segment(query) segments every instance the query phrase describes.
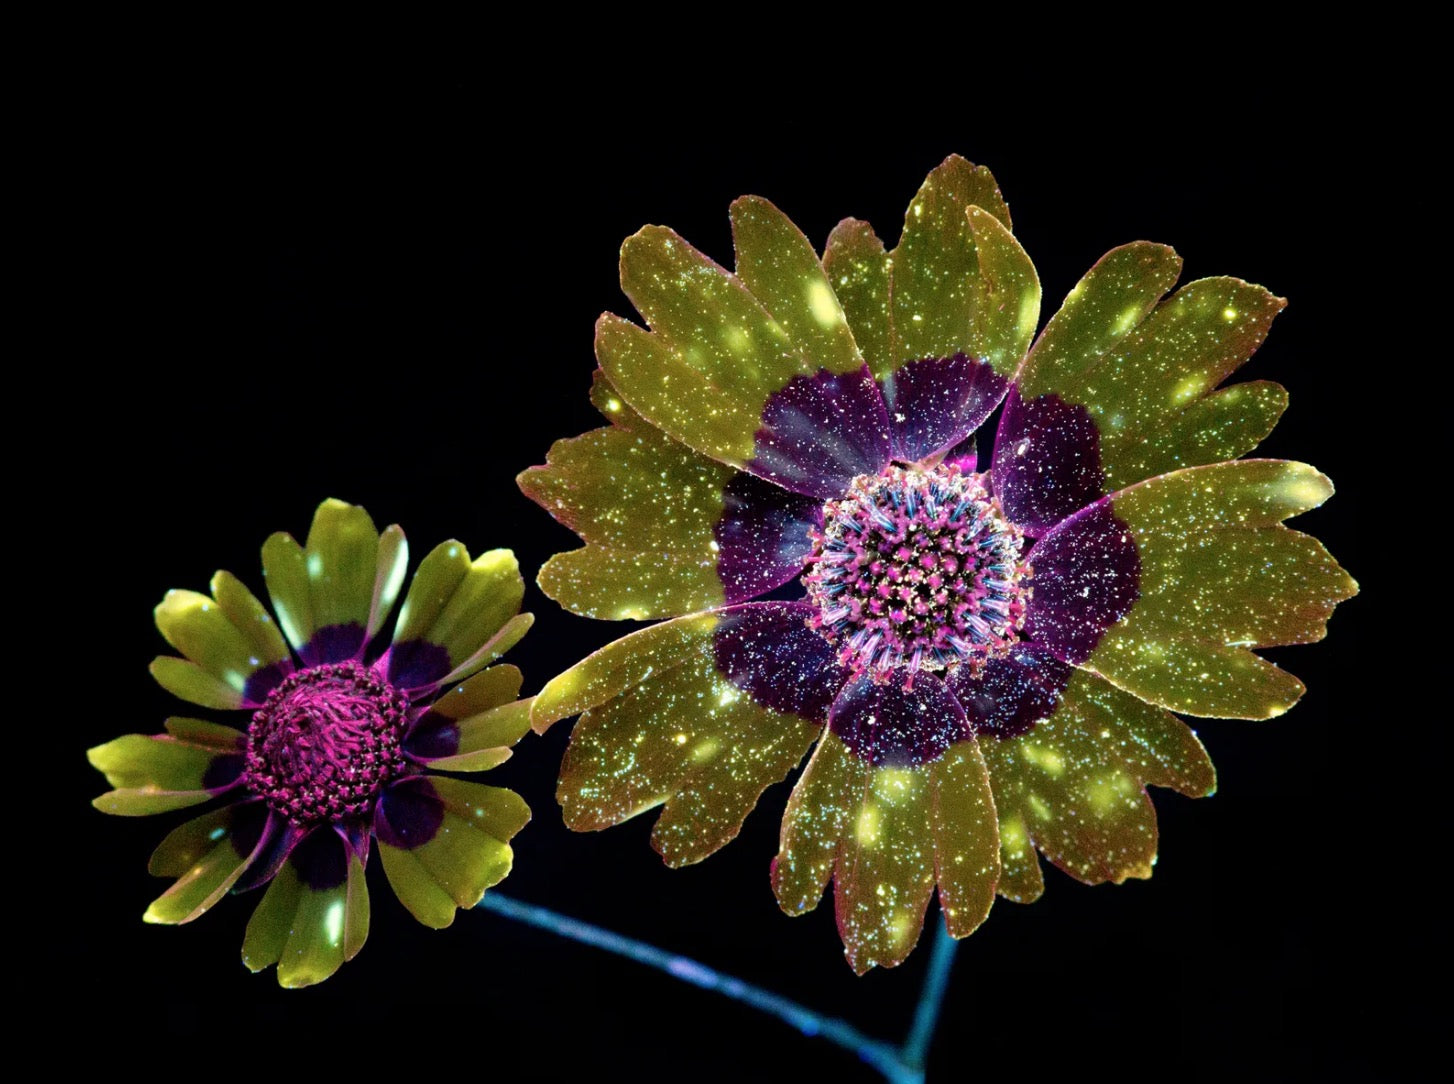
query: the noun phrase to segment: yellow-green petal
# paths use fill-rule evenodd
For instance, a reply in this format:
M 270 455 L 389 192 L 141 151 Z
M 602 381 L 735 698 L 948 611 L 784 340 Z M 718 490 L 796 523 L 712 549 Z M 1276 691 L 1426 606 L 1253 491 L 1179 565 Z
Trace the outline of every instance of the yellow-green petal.
M 911 766 L 874 766 L 854 755 L 836 735 L 828 732 L 819 743 L 790 800 L 783 823 L 780 851 L 773 864 L 772 881 L 780 905 L 788 914 L 800 914 L 815 907 L 831 874 L 835 887 L 835 911 L 848 962 L 860 975 L 874 966 L 894 967 L 906 958 L 918 940 L 929 899 L 937 882 L 949 933 L 963 938 L 983 921 L 993 901 L 998 873 L 998 840 L 995 811 L 984 762 L 974 740 L 956 743 L 938 759 Z
M 253 805 L 232 805 L 187 822 L 168 834 L 152 855 L 148 870 L 155 875 L 175 877 L 175 883 L 149 906 L 143 917 L 148 923 L 179 924 L 193 921 L 222 898 L 256 857 L 264 838 L 260 830 L 265 813 Z
M 400 527 L 390 526 L 381 534 L 364 508 L 331 498 L 318 505 L 304 547 L 283 531 L 270 536 L 261 551 L 269 593 L 283 633 L 309 666 L 361 656 L 368 641 L 381 628 L 401 589 L 408 557 L 407 543 Z
M 776 206 L 761 197 L 743 196 L 730 205 L 738 277 L 784 331 L 798 353 L 833 373 L 856 371 L 863 363 L 841 306 L 814 249 L 806 237 Z
M 103 773 L 114 789 L 93 800 L 93 805 L 104 812 L 129 816 L 147 815 L 199 804 L 234 786 L 242 768 L 243 734 L 233 730 L 231 746 L 218 733 L 228 729 L 194 720 L 169 721 L 169 729 L 177 722 L 181 737 L 173 733 L 153 736 L 130 733 L 87 751 L 91 764 Z M 199 738 L 188 732 L 188 724 L 206 732 Z
M 989 769 L 999 819 L 1002 863 L 1015 877 L 1001 884 L 1001 894 L 1023 903 L 1035 899 L 1044 888 L 1033 852 L 1037 849 L 1060 868 L 1085 883 L 1121 882 L 1131 877 L 1149 877 L 1156 859 L 1158 838 L 1155 812 L 1145 788 L 1149 784 L 1168 786 L 1192 797 L 1208 795 L 1216 786 L 1212 764 L 1193 732 L 1175 716 L 1119 689 L 1086 670 L 1075 671 L 1054 712 L 1023 735 L 980 743 Z
M 719 616 L 706 613 L 663 623 L 615 642 L 549 683 L 534 702 L 537 725 L 582 711 L 562 766 L 558 795 L 569 827 L 596 831 L 663 805 L 651 842 L 670 866 L 699 861 L 734 838 L 764 788 L 784 778 L 801 760 L 822 724 L 763 706 L 719 669 L 714 639 Z
M 1254 654 L 1252 648 L 1317 641 L 1326 634 L 1326 622 L 1337 603 L 1354 595 L 1358 587 L 1316 539 L 1282 526 L 1280 521 L 1321 504 L 1334 491 L 1328 479 L 1306 464 L 1269 460 L 1249 460 L 1193 468 L 1164 475 L 1116 493 L 1109 500 L 1114 514 L 1133 535 L 1140 564 L 1139 597 L 1129 612 L 1108 630 L 1084 664 L 1119 686 L 1154 704 L 1195 715 L 1258 719 L 1280 715 L 1300 697 L 1304 687 L 1297 679 Z
M 514 855 L 508 841 L 528 822 L 531 813 L 522 799 L 512 791 L 439 776 L 399 785 L 407 792 L 396 797 L 403 802 L 393 808 L 413 809 L 414 824 L 390 821 L 391 805 L 388 795 L 375 821 L 380 853 L 389 882 L 401 901 L 421 923 L 439 929 L 452 923 L 456 909 L 477 905 L 486 890 L 503 879 L 510 871 Z M 420 826 L 418 810 L 425 810 L 429 819 Z
M 440 544 L 422 560 L 403 603 L 390 652 L 389 673 L 392 682 L 410 688 L 462 679 L 497 658 L 524 635 L 534 618 L 517 613 L 525 590 L 517 561 L 510 549 L 489 550 L 473 560 L 463 544 L 452 540 Z

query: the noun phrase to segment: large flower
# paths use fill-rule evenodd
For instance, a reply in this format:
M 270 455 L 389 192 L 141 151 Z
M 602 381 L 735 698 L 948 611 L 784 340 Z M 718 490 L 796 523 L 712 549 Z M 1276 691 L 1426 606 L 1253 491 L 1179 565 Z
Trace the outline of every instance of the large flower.
M 90 750 L 89 758 L 115 788 L 93 803 L 107 813 L 145 816 L 227 797 L 231 802 L 173 830 L 153 853 L 149 870 L 177 881 L 146 910 L 146 921 L 182 924 L 198 917 L 225 894 L 270 884 L 247 926 L 242 960 L 254 972 L 276 963 L 279 983 L 292 987 L 321 982 L 360 950 L 368 933 L 370 908 L 363 872 L 375 838 L 388 879 L 401 902 L 427 927 L 448 927 L 458 907 L 471 907 L 512 868 L 510 840 L 530 818 L 525 802 L 511 791 L 433 774 L 433 770 L 480 771 L 501 763 L 529 726 L 529 702 L 516 700 L 522 677 L 513 665 L 486 667 L 522 638 L 533 618 L 518 613 L 524 586 L 511 551 L 491 550 L 473 560 L 460 542 L 446 541 L 424 557 L 410 585 L 391 642 L 380 654 L 369 651 L 400 593 L 407 564 L 407 543 L 398 525 L 379 533 L 364 509 L 331 499 L 319 505 L 304 547 L 282 532 L 267 539 L 261 558 L 277 621 L 231 573 L 217 572 L 209 595 L 171 590 L 155 611 L 160 633 L 183 657 L 157 657 L 151 673 L 170 692 L 201 707 L 250 711 L 246 732 L 197 718 L 168 718 L 164 735 L 130 734 Z
M 831 876 L 846 957 L 856 970 L 901 962 L 915 944 L 936 883 L 949 932 L 964 937 L 986 917 L 995 893 L 1028 902 L 1044 889 L 1036 853 L 1090 884 L 1150 875 L 1158 840 L 1148 783 L 1202 796 L 1214 788 L 1213 767 L 1193 732 L 1171 712 L 1252 719 L 1280 715 L 1300 697 L 1302 684 L 1251 649 L 1320 639 L 1333 606 L 1357 588 L 1317 541 L 1280 524 L 1331 495 L 1329 480 L 1302 463 L 1239 459 L 1267 435 L 1287 402 L 1283 388 L 1263 381 L 1219 387 L 1259 346 L 1283 300 L 1232 277 L 1195 280 L 1170 296 L 1181 262 L 1169 247 L 1137 242 L 1111 251 L 1083 278 L 1036 340 L 1040 287 L 990 172 L 952 156 L 926 178 L 891 253 L 863 221 L 840 223 L 820 260 L 806 238 L 769 202 L 748 196 L 731 206 L 737 273 L 718 267 L 667 228 L 645 227 L 622 246 L 621 284 L 651 330 L 606 314 L 597 325 L 595 402 L 612 424 L 551 448 L 547 465 L 523 473 L 521 488 L 588 543 L 547 563 L 540 585 L 573 612 L 600 618 L 671 618 L 612 643 L 549 683 L 533 704 L 537 728 L 579 713 L 558 791 L 571 826 L 598 829 L 662 805 L 652 841 L 670 865 L 696 862 L 731 840 L 761 793 L 814 751 L 789 800 L 771 880 L 781 907 L 793 915 L 815 907 Z M 972 435 L 1004 402 L 992 453 L 981 471 Z

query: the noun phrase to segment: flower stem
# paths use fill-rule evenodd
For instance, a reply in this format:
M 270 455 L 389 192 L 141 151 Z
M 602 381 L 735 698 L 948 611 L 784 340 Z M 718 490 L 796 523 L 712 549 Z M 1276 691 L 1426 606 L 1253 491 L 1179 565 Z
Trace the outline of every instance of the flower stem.
M 805 1035 L 821 1037 L 853 1053 L 883 1074 L 893 1084 L 920 1084 L 924 1079 L 924 1063 L 943 1001 L 956 943 L 938 923 L 929 971 L 922 989 L 910 1034 L 902 1047 L 868 1036 L 844 1020 L 822 1014 L 785 997 L 716 970 L 691 959 L 542 907 L 487 891 L 479 908 L 644 964 L 703 989 L 711 990 L 782 1020 Z
M 943 921 L 934 923 L 934 938 L 929 967 L 924 980 L 912 1025 L 901 1050 L 900 1056 L 905 1066 L 923 1072 L 932 1038 L 937 1025 L 958 943 L 948 932 Z

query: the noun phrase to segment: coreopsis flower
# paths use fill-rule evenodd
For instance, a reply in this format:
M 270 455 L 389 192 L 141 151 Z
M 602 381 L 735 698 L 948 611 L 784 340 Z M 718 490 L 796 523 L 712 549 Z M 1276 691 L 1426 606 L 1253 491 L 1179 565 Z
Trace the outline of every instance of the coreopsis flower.
M 283 532 L 268 538 L 261 557 L 276 620 L 239 579 L 222 571 L 211 580 L 211 595 L 171 590 L 154 612 L 159 630 L 181 657 L 159 656 L 150 669 L 161 686 L 194 705 L 250 713 L 245 730 L 203 719 L 170 718 L 162 735 L 129 734 L 88 751 L 90 759 L 115 789 L 94 800 L 98 809 L 123 816 L 161 813 L 222 798 L 226 803 L 170 832 L 151 857 L 150 872 L 177 880 L 144 913 L 149 922 L 175 924 L 193 921 L 226 894 L 268 885 L 246 929 L 242 960 L 254 972 L 274 964 L 283 987 L 321 982 L 360 950 L 368 933 L 370 909 L 364 873 L 374 839 L 389 882 L 405 907 L 427 927 L 449 926 L 458 907 L 471 907 L 512 868 L 510 840 L 529 820 L 529 809 L 516 793 L 435 773 L 480 771 L 502 763 L 529 726 L 529 702 L 517 700 L 522 675 L 511 665 L 489 666 L 524 635 L 533 618 L 518 613 L 524 585 L 512 552 L 494 549 L 472 560 L 462 543 L 447 541 L 428 553 L 414 574 L 390 642 L 380 651 L 372 647 L 403 586 L 409 550 L 398 525 L 379 532 L 364 509 L 331 499 L 319 505 L 304 546 Z
M 868 224 L 849 219 L 832 231 L 822 256 L 774 205 L 749 196 L 731 206 L 737 271 L 728 273 L 667 228 L 645 227 L 622 246 L 620 281 L 648 328 L 608 314 L 597 323 L 594 400 L 611 424 L 551 448 L 547 463 L 520 476 L 524 491 L 585 540 L 586 547 L 552 557 L 539 576 L 542 589 L 575 613 L 602 618 L 668 619 L 614 642 L 549 683 L 533 704 L 537 728 L 579 713 L 557 792 L 570 826 L 596 830 L 660 806 L 652 842 L 672 866 L 698 861 L 731 840 L 762 792 L 812 754 L 789 799 L 771 884 L 789 914 L 814 908 L 831 878 L 846 957 L 857 971 L 900 963 L 915 944 L 935 885 L 949 932 L 962 938 L 986 918 L 995 894 L 1029 902 L 1044 889 L 1036 852 L 1085 883 L 1149 876 L 1158 843 L 1148 784 L 1203 796 L 1214 789 L 1214 769 L 1192 730 L 1174 714 L 1262 719 L 1288 710 L 1304 687 L 1253 649 L 1320 639 L 1333 606 L 1357 588 L 1317 541 L 1281 524 L 1331 495 L 1330 481 L 1304 463 L 1239 458 L 1265 438 L 1287 403 L 1283 388 L 1265 381 L 1221 386 L 1261 343 L 1283 300 L 1233 277 L 1200 279 L 1173 292 L 1181 261 L 1167 246 L 1135 242 L 1107 253 L 1037 336 L 1041 288 L 990 172 L 953 156 L 932 172 L 909 207 L 899 244 L 889 253 Z M 991 456 L 979 463 L 973 436 L 1003 402 Z

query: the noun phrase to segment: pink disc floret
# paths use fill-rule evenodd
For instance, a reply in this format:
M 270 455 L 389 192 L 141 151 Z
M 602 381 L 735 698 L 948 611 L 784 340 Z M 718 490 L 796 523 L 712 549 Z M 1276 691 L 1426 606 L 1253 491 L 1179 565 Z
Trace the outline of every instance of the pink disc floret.
M 368 816 L 381 790 L 408 767 L 402 744 L 409 718 L 409 698 L 372 670 L 352 661 L 312 667 L 293 673 L 275 688 L 255 714 L 248 730 L 245 773 L 246 785 L 276 811 L 301 826 Z
M 898 674 L 907 690 L 920 670 L 945 671 L 968 665 L 976 675 L 990 658 L 1009 652 L 1024 624 L 1032 568 L 1022 559 L 1023 535 L 1001 512 L 998 502 L 987 493 L 983 477 L 952 465 L 889 467 L 879 474 L 856 476 L 844 498 L 825 503 L 823 528 L 811 530 L 813 549 L 806 559 L 805 587 L 819 609 L 808 621 L 836 647 L 839 663 L 880 683 Z

